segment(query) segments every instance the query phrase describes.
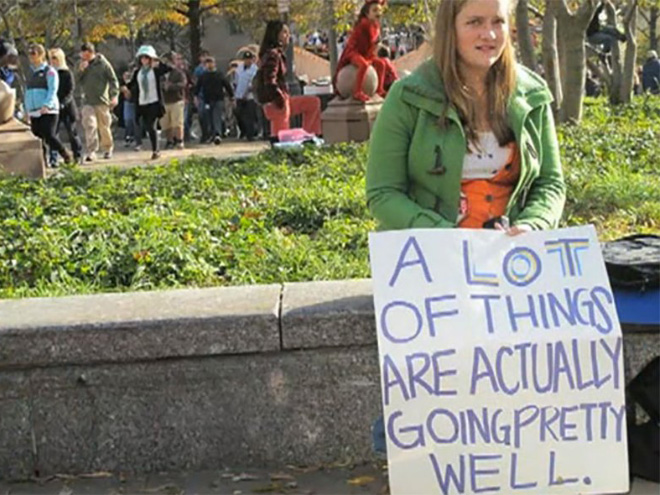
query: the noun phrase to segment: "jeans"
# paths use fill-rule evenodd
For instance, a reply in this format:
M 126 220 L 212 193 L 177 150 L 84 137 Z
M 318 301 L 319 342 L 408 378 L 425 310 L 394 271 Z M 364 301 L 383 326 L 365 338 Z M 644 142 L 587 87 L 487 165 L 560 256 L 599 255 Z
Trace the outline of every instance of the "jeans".
M 197 105 L 198 113 L 198 117 L 202 134 L 201 139 L 202 142 L 208 139 L 210 134 L 209 110 L 206 109 L 206 104 L 201 96 L 198 100 L 198 107 Z
M 69 158 L 69 154 L 59 139 L 56 134 L 56 130 L 58 119 L 58 114 L 45 114 L 38 117 L 31 117 L 30 122 L 32 133 L 43 141 L 42 142 L 44 157 L 47 160 L 47 150 L 50 149 L 57 151 L 65 160 Z
M 138 137 L 137 144 L 141 145 L 142 141 L 141 138 L 143 129 L 145 130 L 149 137 L 151 143 L 152 151 L 157 152 L 159 148 L 157 129 L 158 119 L 160 118 L 161 112 L 160 103 L 156 102 L 149 105 L 139 106 L 138 111 L 143 128 L 137 127 Z
M 247 99 L 238 99 L 235 112 L 241 134 L 241 137 L 245 137 L 250 141 L 254 139 L 257 133 L 258 117 L 257 111 L 258 111 L 257 103 L 253 100 Z
M 184 111 L 184 140 L 188 141 L 190 138 L 190 131 L 192 126 L 193 116 L 193 106 L 190 101 L 186 101 Z
M 125 129 L 125 139 L 135 139 L 136 119 L 136 106 L 134 102 L 124 101 L 123 114 L 124 123 Z
M 224 101 L 220 100 L 212 103 L 207 103 L 208 109 L 207 108 L 208 115 L 208 119 L 210 124 L 209 131 L 209 137 L 222 136 L 224 135 L 224 124 L 223 120 L 224 114 Z
M 75 104 L 69 103 L 61 107 L 59 117 L 57 121 L 55 135 L 59 137 L 60 126 L 64 125 L 73 154 L 74 158 L 79 159 L 82 154 L 82 144 L 78 132 L 76 124 L 77 118 Z M 53 148 L 50 148 L 50 164 L 55 164 L 57 161 L 57 150 Z

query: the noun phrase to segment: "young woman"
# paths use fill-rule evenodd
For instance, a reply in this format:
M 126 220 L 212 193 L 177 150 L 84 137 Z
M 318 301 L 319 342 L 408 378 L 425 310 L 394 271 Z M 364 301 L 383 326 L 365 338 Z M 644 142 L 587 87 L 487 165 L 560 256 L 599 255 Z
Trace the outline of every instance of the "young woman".
M 46 63 L 46 52 L 44 46 L 37 44 L 31 44 L 28 49 L 28 56 L 30 64 L 30 73 L 27 80 L 26 89 L 24 100 L 25 110 L 30 119 L 31 131 L 42 140 L 45 160 L 47 164 L 47 147 L 56 150 L 63 158 L 65 162 L 72 162 L 72 157 L 63 145 L 56 135 L 56 130 L 60 105 L 57 95 L 59 82 L 57 70 Z
M 77 109 L 74 97 L 75 83 L 72 74 L 67 65 L 64 52 L 59 48 L 49 49 L 49 56 L 51 65 L 57 70 L 59 82 L 57 94 L 60 107 L 59 117 L 56 129 L 56 136 L 59 132 L 60 125 L 64 125 L 67 132 L 73 153 L 73 157 L 76 162 L 81 162 L 82 158 L 82 145 L 78 133 L 76 124 L 77 120 Z
M 290 129 L 289 121 L 292 115 L 303 114 L 303 127 L 307 132 L 317 135 L 321 135 L 321 107 L 320 100 L 313 96 L 290 96 L 287 89 L 286 80 L 286 64 L 285 51 L 290 39 L 290 32 L 288 26 L 281 21 L 269 21 L 266 30 L 259 52 L 259 64 L 260 70 L 256 77 L 257 96 L 263 105 L 264 114 L 271 124 L 271 137 L 276 139 L 280 130 Z
M 377 55 L 377 47 L 380 34 L 380 19 L 385 0 L 366 0 L 359 14 L 358 19 L 354 27 L 338 62 L 335 74 L 335 82 L 340 69 L 352 64 L 358 69 L 356 80 L 353 90 L 353 98 L 359 101 L 366 102 L 370 97 L 363 92 L 363 86 L 368 68 L 372 65 L 378 74 L 378 81 L 377 94 L 383 97 L 387 94 L 384 88 L 386 65 Z M 337 85 L 333 82 L 333 87 Z
M 368 206 L 383 229 L 432 228 L 497 228 L 513 235 L 534 229 L 549 229 L 557 226 L 563 210 L 565 191 L 551 106 L 551 94 L 541 78 L 515 62 L 508 21 L 512 4 L 507 0 L 455 0 L 441 3 L 437 13 L 434 59 L 426 62 L 411 75 L 394 84 L 381 110 L 372 133 L 366 179 Z
M 129 85 L 131 98 L 136 107 L 136 118 L 141 121 L 150 139 L 152 150 L 152 160 L 160 157 L 157 129 L 158 120 L 164 115 L 165 110 L 160 78 L 170 71 L 171 67 L 165 64 L 161 64 L 154 48 L 148 44 L 140 47 L 136 55 L 139 65 L 135 71 Z M 136 135 L 138 141 L 136 150 L 140 150 L 141 140 L 141 132 L 138 128 Z

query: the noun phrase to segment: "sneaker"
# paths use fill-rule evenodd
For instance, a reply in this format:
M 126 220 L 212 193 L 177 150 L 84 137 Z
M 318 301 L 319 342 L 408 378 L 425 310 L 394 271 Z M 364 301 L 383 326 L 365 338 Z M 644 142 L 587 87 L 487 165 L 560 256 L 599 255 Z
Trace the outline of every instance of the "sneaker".
M 95 153 L 90 153 L 92 154 L 87 155 L 85 159 L 85 162 L 92 162 L 96 160 L 96 158 L 97 158 Z
M 185 149 L 184 148 L 184 142 L 182 141 L 178 141 L 176 144 L 176 149 L 181 150 Z
M 172 149 L 174 146 L 174 142 L 172 141 L 167 141 L 164 149 L 169 150 L 167 149 Z
M 152 160 L 156 160 L 156 159 L 160 158 L 161 154 L 160 152 L 156 151 L 152 153 L 151 158 Z
M 213 138 L 213 143 L 216 145 L 220 145 L 222 142 L 221 136 L 217 135 Z
M 134 151 L 138 152 L 142 151 L 142 147 L 141 145 L 137 145 L 134 147 Z
M 111 151 L 106 151 L 103 156 L 103 158 L 107 160 L 107 159 L 111 159 L 113 155 Z

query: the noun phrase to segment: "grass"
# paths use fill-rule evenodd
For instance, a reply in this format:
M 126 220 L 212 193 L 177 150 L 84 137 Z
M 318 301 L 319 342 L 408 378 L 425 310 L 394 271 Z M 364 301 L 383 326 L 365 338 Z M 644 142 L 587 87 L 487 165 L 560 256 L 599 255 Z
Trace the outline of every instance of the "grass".
M 367 233 L 375 228 L 364 201 L 365 145 L 346 145 L 290 153 L 269 151 L 246 160 L 222 162 L 198 158 L 165 166 L 83 172 L 72 167 L 42 182 L 0 177 L 0 297 L 56 296 L 70 294 L 365 277 L 369 275 Z M 588 99 L 584 123 L 579 127 L 558 128 L 569 194 L 563 225 L 595 224 L 601 238 L 607 240 L 635 232 L 660 232 L 660 103 L 657 98 L 613 109 L 602 101 Z

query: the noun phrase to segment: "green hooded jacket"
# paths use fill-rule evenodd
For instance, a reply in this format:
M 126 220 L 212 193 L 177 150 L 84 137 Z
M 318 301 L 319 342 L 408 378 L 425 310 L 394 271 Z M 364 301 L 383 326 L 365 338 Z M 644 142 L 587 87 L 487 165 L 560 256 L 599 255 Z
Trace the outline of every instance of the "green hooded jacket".
M 439 70 L 431 58 L 409 76 L 399 81 L 391 88 L 374 125 L 370 142 L 366 181 L 368 206 L 382 230 L 417 228 L 452 228 L 456 226 L 460 194 L 463 163 L 467 148 L 466 138 L 461 121 L 455 109 L 451 105 L 447 112 L 448 125 L 442 127 L 437 124 L 445 111 L 445 97 Z M 512 225 L 526 224 L 535 229 L 550 229 L 556 227 L 562 214 L 565 197 L 565 189 L 551 105 L 552 97 L 544 81 L 537 75 L 522 66 L 518 66 L 516 88 L 509 104 L 509 121 L 521 153 L 521 174 L 507 207 L 507 214 Z

